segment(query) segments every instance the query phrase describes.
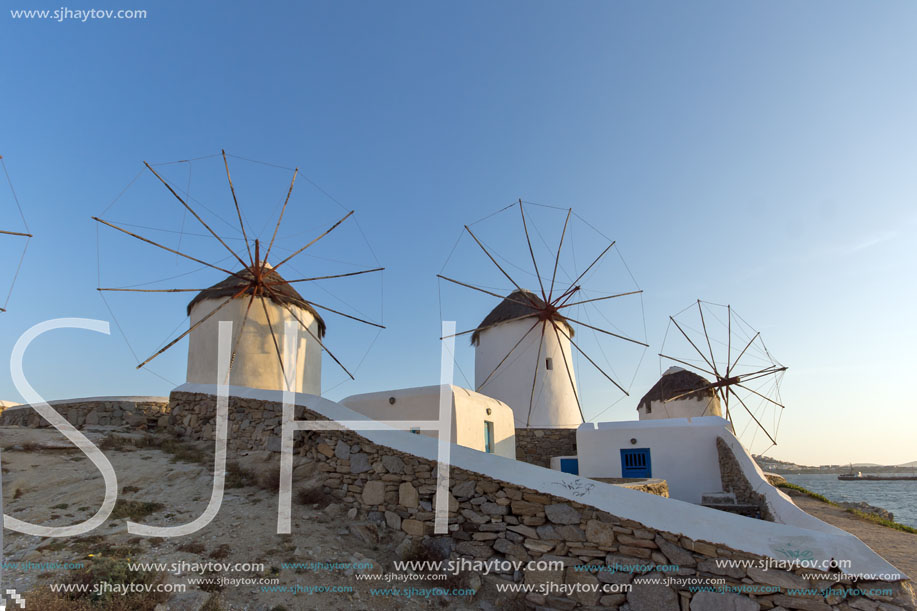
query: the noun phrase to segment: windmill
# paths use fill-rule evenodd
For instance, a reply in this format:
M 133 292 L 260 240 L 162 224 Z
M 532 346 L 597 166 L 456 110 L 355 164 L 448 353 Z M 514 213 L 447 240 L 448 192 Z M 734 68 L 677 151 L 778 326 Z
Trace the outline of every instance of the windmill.
M 787 368 L 773 357 L 766 346 L 760 332 L 752 328 L 731 306 L 698 300 L 670 318 L 660 355 L 660 363 L 676 364 L 687 367 L 705 378 L 702 382 L 666 398 L 664 403 L 705 395 L 715 397 L 739 438 L 747 440 L 751 428 L 750 448 L 759 432 L 763 432 L 771 445 L 775 445 L 784 406 L 780 394 L 780 383 Z
M 293 260 L 329 241 L 338 228 L 353 220 L 354 211 L 350 210 L 312 235 L 307 243 L 300 242 L 279 256 L 279 237 L 285 218 L 289 218 L 291 198 L 299 169 L 254 162 L 292 173 L 269 239 L 264 244 L 246 218 L 230 168 L 230 156 L 223 150 L 219 155 L 154 165 L 144 161 L 144 168 L 182 213 L 180 230 L 146 226 L 150 230 L 178 233 L 178 244 L 171 246 L 132 231 L 137 223 L 115 222 L 94 216 L 97 223 L 180 261 L 196 263 L 198 268 L 171 278 L 203 273 L 221 272 L 222 280 L 202 288 L 161 287 L 169 278 L 151 283 L 135 283 L 117 287 L 98 286 L 100 294 L 125 293 L 160 294 L 197 293 L 187 306 L 190 323 L 186 329 L 140 362 L 136 369 L 142 369 L 190 335 L 188 371 L 188 381 L 203 382 L 196 372 L 205 369 L 210 377 L 215 369 L 209 365 L 218 320 L 233 320 L 233 333 L 230 374 L 237 385 L 271 388 L 300 376 L 309 380 L 298 382 L 295 391 L 320 393 L 320 359 L 290 377 L 284 370 L 282 342 L 284 321 L 295 325 L 306 347 L 304 352 L 319 357 L 324 351 L 352 381 L 355 373 L 327 346 L 326 324 L 319 311 L 380 330 L 384 328 L 382 324 L 302 296 L 294 286 L 314 286 L 319 282 L 381 273 L 384 267 L 370 267 L 338 273 L 324 273 L 320 270 L 291 279 L 281 277 L 280 270 L 293 269 Z M 216 158 L 221 161 L 225 191 L 226 207 L 231 209 L 235 232 L 223 236 L 214 229 L 218 221 L 230 225 L 214 208 L 191 196 L 191 162 Z M 183 189 L 173 180 L 166 178 L 158 167 L 179 163 L 188 164 L 188 186 Z M 192 251 L 193 238 L 197 238 L 197 248 L 211 247 L 209 256 Z M 217 188 L 215 176 L 203 181 L 209 192 Z M 251 197 L 258 198 L 258 212 L 264 207 L 262 191 L 254 191 Z M 145 211 L 152 207 L 147 200 L 155 196 L 151 192 L 141 196 Z M 199 233 L 195 234 L 185 227 L 186 220 L 197 224 Z M 246 354 L 246 349 L 257 344 L 268 348 L 254 347 L 255 354 Z M 245 244 L 235 249 L 228 244 L 233 241 Z M 150 215 L 155 218 L 163 214 L 158 208 Z M 307 364 L 300 358 L 298 365 L 301 370 Z M 289 238 L 295 238 L 301 234 L 294 232 Z M 331 261 L 313 257 L 312 261 Z M 269 378 L 275 382 L 258 383 Z
M 20 252 L 18 245 L 9 245 L 8 247 L 17 252 L 19 252 L 17 265 L 14 272 L 2 307 L 0 307 L 0 312 L 6 312 L 15 284 L 21 270 L 30 239 L 33 237 L 30 231 L 8 172 L 4 158 L 0 154 L 0 162 L 13 200 L 17 208 L 24 232 L 11 230 L 5 219 L 2 226 L 0 226 L 0 235 L 6 239 L 15 241 L 22 244 Z
M 605 346 L 609 342 L 639 347 L 642 351 L 649 345 L 619 328 L 620 316 L 601 311 L 603 306 L 630 299 L 642 315 L 642 293 L 629 273 L 620 275 L 628 285 L 608 290 L 593 287 L 615 280 L 604 262 L 616 245 L 571 210 L 520 200 L 466 227 L 438 277 L 442 296 L 443 283 L 500 300 L 477 326 L 454 334 L 458 336 L 469 335 L 475 352 L 474 390 L 507 403 L 513 410 L 517 428 L 573 428 L 586 420 L 583 394 L 578 385 L 574 362 L 582 363 L 618 397 L 627 396 L 630 381 L 617 374 Z M 483 265 L 458 272 L 477 275 L 478 280 L 460 279 L 446 271 L 463 239 L 471 251 L 462 261 L 480 261 Z M 573 234 L 575 224 L 577 236 L 588 231 L 596 244 L 581 244 Z M 541 225 L 553 227 L 550 246 Z M 547 222 L 533 222 L 536 215 Z M 582 251 L 590 251 L 585 260 Z

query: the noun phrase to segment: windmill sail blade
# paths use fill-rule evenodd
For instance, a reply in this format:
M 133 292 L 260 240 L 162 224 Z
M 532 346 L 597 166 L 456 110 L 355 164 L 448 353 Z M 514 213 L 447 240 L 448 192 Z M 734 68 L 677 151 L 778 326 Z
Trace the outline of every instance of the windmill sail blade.
M 610 249 L 617 243 L 613 240 L 596 258 L 570 285 L 570 287 L 557 299 L 559 300 L 566 296 L 574 287 L 577 287 L 577 283 L 586 275 L 593 266 L 601 260 Z
M 639 345 L 646 347 L 650 347 L 647 343 L 620 335 L 592 325 L 564 316 L 564 319 L 568 321 L 617 338 Z
M 566 338 L 574 347 L 581 354 L 605 377 L 627 396 L 630 396 L 628 391 L 626 390 L 610 376 L 584 351 L 580 348 L 566 332 L 558 326 L 552 318 L 551 322 L 554 327 L 556 332 L 563 334 Z
M 470 229 L 466 224 L 465 229 L 485 254 L 499 270 L 516 288 L 522 295 L 528 295 L 521 287 L 503 268 L 484 246 L 474 233 Z M 537 304 L 526 296 L 531 306 L 537 308 Z
M 769 438 L 773 445 L 777 445 L 777 442 L 748 407 L 739 395 L 732 390 L 733 389 L 727 387 L 727 392 L 730 392 L 741 404 L 746 411 L 751 417 L 758 426 L 765 434 Z
M 579 398 L 575 382 L 568 360 L 562 346 L 560 350 L 564 363 L 567 375 L 581 416 L 581 420 L 585 423 L 585 420 Z M 558 345 L 561 346 L 560 337 L 555 325 L 554 330 L 556 338 L 557 336 Z
M 570 302 L 557 306 L 558 309 L 595 302 L 626 296 L 637 294 L 642 294 L 643 290 L 636 290 L 612 295 L 595 298 L 574 302 Z
M 221 150 L 227 177 L 239 222 L 248 253 L 252 268 L 255 264 L 255 263 L 247 235 L 241 212 L 230 174 L 227 158 L 225 150 Z
M 283 205 L 270 242 L 264 258 L 264 264 L 261 265 L 263 270 L 265 265 L 266 265 L 284 215 L 287 206 L 289 201 L 298 172 L 298 167 L 294 171 L 290 185 Z
M 302 247 L 284 259 L 279 264 L 272 266 L 275 271 L 281 266 L 313 245 L 324 237 L 326 236 L 339 226 L 354 213 L 353 209 L 324 232 Z
M 226 305 L 233 300 L 233 297 L 228 298 L 217 307 L 180 335 L 137 366 L 136 369 L 140 369 L 173 346 L 186 336 L 190 334 L 193 330 L 208 320 Z
M 534 404 L 534 395 L 540 366 L 541 354 L 544 342 L 544 336 L 546 328 L 546 321 L 542 321 L 542 329 L 535 361 L 534 371 L 530 396 L 528 412 L 526 422 L 526 426 L 531 426 L 531 415 Z
M 437 277 L 452 283 L 484 293 L 495 297 L 499 299 L 504 299 L 517 304 L 529 307 L 532 307 L 532 304 L 519 301 L 508 296 L 504 297 L 504 296 L 470 284 L 466 283 L 438 274 Z
M 547 301 L 553 303 L 552 299 L 561 250 L 569 220 L 572 213 L 572 208 L 570 208 L 567 213 L 558 246 L 555 261 L 550 288 Z
M 195 262 L 239 278 L 248 283 L 248 279 L 244 277 L 240 274 L 212 264 L 184 253 L 178 251 L 131 232 L 105 220 L 93 216 L 92 219 L 96 221 L 144 242 L 152 245 Z
M 148 162 L 143 163 L 162 183 L 179 202 L 191 213 L 208 232 L 236 258 L 243 267 L 247 267 L 245 263 L 232 248 L 229 247 L 225 242 L 177 193 L 152 167 Z
M 285 371 L 282 353 L 278 342 L 264 297 L 263 296 L 260 300 L 267 322 L 268 327 L 276 353 L 281 372 L 284 382 L 288 390 L 294 390 L 289 388 L 289 379 Z
M 300 325 L 312 338 L 337 364 L 353 381 L 355 377 L 327 347 L 308 327 L 288 304 L 282 302 L 282 304 L 290 313 L 293 317 Z
M 524 231 L 528 247 L 533 264 L 536 277 L 540 287 L 543 300 L 547 303 L 548 299 L 537 264 L 530 238 L 527 226 L 522 200 L 520 198 L 519 203 L 519 207 Z
M 501 324 L 517 321 L 537 316 L 536 312 L 504 320 L 501 320 L 497 322 L 487 325 L 445 336 L 440 338 L 442 340 L 451 337 L 455 337 L 489 329 Z
M 384 266 L 379 268 L 376 268 L 346 273 L 337 274 L 322 276 L 272 282 L 266 282 L 265 284 L 269 286 L 274 286 L 278 285 L 322 280 L 348 277 L 377 272 L 384 271 Z
M 712 376 L 715 375 L 713 372 L 698 366 L 698 365 L 660 353 L 657 355 L 663 358 L 668 359 L 673 361 L 684 365 L 698 370 L 708 374 Z

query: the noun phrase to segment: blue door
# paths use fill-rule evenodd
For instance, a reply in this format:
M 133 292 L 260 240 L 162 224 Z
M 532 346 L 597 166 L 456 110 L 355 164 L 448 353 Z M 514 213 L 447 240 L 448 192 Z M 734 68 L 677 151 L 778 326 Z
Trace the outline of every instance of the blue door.
M 637 449 L 624 449 L 620 450 L 621 455 L 622 475 L 623 478 L 648 478 L 652 477 L 650 450 L 647 448 L 641 448 Z
M 578 466 L 578 458 L 561 458 L 559 462 L 560 464 L 560 471 L 566 473 L 575 475 L 579 475 Z

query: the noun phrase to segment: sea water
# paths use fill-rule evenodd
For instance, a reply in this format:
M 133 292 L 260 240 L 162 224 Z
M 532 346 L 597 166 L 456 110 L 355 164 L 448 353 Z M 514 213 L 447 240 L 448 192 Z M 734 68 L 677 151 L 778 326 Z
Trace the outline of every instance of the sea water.
M 848 481 L 838 480 L 836 474 L 783 474 L 787 481 L 797 484 L 837 502 L 865 502 L 871 505 L 885 509 L 893 513 L 896 522 L 917 528 L 917 480 L 907 481 Z

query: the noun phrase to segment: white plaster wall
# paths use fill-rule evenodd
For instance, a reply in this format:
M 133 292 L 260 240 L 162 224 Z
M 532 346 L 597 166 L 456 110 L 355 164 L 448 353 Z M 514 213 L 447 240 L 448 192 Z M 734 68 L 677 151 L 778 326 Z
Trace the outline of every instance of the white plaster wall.
M 728 433 L 728 421 L 718 417 L 668 419 L 622 422 L 584 423 L 577 431 L 577 441 L 580 475 L 588 477 L 622 478 L 620 449 L 650 448 L 652 477 L 668 481 L 670 497 L 685 501 L 700 504 L 702 494 L 722 490 L 716 438 Z
M 480 333 L 479 342 L 475 350 L 475 384 L 479 392 L 508 404 L 513 410 L 517 428 L 574 428 L 581 424 L 582 420 L 574 392 L 576 382 L 570 343 L 561 333 L 559 341 L 550 325 L 546 329 L 540 355 L 538 355 L 541 338 L 540 322 L 482 387 L 484 381 L 517 342 L 533 326 L 534 318 L 499 324 Z M 529 411 L 533 380 L 536 388 L 529 421 Z M 564 362 L 564 354 L 573 376 L 572 387 Z M 552 358 L 553 370 L 546 370 L 546 358 Z
M 515 459 L 515 430 L 512 410 L 505 404 L 490 397 L 456 386 L 452 386 L 452 434 L 449 442 L 485 452 L 484 421 L 494 422 L 494 454 Z M 354 395 L 341 400 L 341 404 L 376 420 L 405 420 L 409 421 L 438 420 L 439 413 L 440 386 L 428 386 Z M 421 430 L 422 435 L 437 437 L 437 431 Z M 390 401 L 391 397 L 395 399 L 394 405 Z
M 666 402 L 657 400 L 650 403 L 650 413 L 642 406 L 638 407 L 639 420 L 650 420 L 670 418 L 695 418 L 709 416 L 717 416 L 722 417 L 722 412 L 720 408 L 720 403 L 717 397 L 702 397 L 689 396 L 677 400 Z
M 187 381 L 191 383 L 216 384 L 217 368 L 218 321 L 233 321 L 233 346 L 238 338 L 238 344 L 230 375 L 230 385 L 271 390 L 284 390 L 283 374 L 260 298 L 256 298 L 252 305 L 240 339 L 238 334 L 250 299 L 245 296 L 233 300 L 190 334 L 187 374 Z M 297 369 L 293 378 L 295 385 L 294 391 L 321 395 L 321 347 L 315 339 L 304 331 L 287 309 L 269 299 L 264 299 L 274 333 L 282 354 L 287 354 L 284 347 L 284 325 L 286 321 L 294 322 L 298 330 Z M 222 303 L 224 299 L 206 299 L 195 305 L 190 314 L 190 324 L 194 325 Z M 300 320 L 308 326 L 313 335 L 318 338 L 318 321 L 307 311 L 292 305 Z
M 636 521 L 649 527 L 775 559 L 787 560 L 782 550 L 789 548 L 810 552 L 812 560 L 825 562 L 839 558 L 850 559 L 851 565 L 846 572 L 878 577 L 891 581 L 906 579 L 905 575 L 852 535 L 810 516 L 805 523 L 785 524 L 758 520 L 684 502 L 598 482 L 499 456 L 491 455 L 454 445 L 450 454 L 450 465 L 502 481 L 591 506 L 622 518 Z M 374 443 L 433 461 L 438 459 L 438 445 L 435 439 L 394 429 L 360 430 L 360 426 L 351 426 L 358 434 Z M 335 421 L 371 420 L 368 416 L 318 396 L 303 394 L 294 396 L 295 403 Z M 283 401 L 282 392 L 233 387 L 230 395 L 278 403 Z M 217 389 L 212 385 L 184 384 L 175 391 L 216 395 Z

